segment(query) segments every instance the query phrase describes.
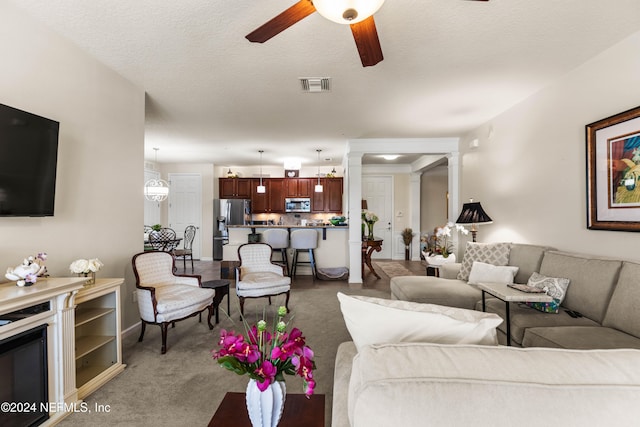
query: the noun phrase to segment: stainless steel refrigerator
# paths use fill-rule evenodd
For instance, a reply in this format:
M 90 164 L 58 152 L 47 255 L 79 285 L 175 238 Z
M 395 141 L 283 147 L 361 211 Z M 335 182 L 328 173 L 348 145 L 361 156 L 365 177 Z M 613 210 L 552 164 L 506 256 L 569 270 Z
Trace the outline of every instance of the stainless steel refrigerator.
M 213 256 L 214 260 L 223 260 L 223 245 L 228 244 L 228 225 L 247 225 L 251 223 L 251 200 L 247 199 L 214 199 L 214 213 L 216 220 L 216 224 L 214 224 L 213 251 Z

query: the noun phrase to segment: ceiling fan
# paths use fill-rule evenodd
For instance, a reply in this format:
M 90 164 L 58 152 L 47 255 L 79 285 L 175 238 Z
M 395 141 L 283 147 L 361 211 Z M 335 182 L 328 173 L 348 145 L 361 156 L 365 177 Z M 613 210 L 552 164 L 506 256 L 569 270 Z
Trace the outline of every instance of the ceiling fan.
M 316 11 L 325 18 L 341 24 L 349 24 L 356 44 L 363 67 L 372 66 L 383 60 L 383 56 L 373 16 L 382 5 L 385 0 L 299 0 L 297 3 L 245 36 L 251 42 L 263 43 Z M 471 0 L 475 1 L 490 1 L 488 0 Z

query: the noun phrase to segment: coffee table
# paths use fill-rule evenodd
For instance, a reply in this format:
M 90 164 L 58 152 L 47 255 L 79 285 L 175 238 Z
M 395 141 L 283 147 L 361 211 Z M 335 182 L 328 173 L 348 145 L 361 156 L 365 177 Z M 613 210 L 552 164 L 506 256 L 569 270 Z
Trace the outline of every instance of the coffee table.
M 219 305 L 226 294 L 227 298 L 227 314 L 230 315 L 230 308 L 229 285 L 229 280 L 221 280 L 216 280 L 206 281 L 202 283 L 202 288 L 211 288 L 216 290 L 213 300 L 214 306 L 215 308 L 216 324 L 219 323 Z
M 308 399 L 302 394 L 287 394 L 283 414 L 277 427 L 324 427 L 324 416 L 325 396 L 322 394 L 314 394 Z M 252 427 L 247 411 L 245 397 L 245 393 L 228 392 L 208 424 L 209 427 Z
M 505 302 L 506 324 L 506 334 L 507 346 L 511 346 L 510 309 L 510 302 L 549 302 L 553 301 L 553 298 L 545 293 L 530 293 L 511 288 L 505 284 L 499 283 L 481 283 L 477 285 L 482 291 L 482 312 L 486 311 L 485 293 L 488 293 Z

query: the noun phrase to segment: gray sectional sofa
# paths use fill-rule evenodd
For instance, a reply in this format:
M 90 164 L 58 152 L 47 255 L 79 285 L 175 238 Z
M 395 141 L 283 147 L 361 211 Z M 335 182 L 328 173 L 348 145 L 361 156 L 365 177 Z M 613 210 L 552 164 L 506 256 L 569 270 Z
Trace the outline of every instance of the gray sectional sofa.
M 571 280 L 559 313 L 544 313 L 521 304 L 510 303 L 511 345 L 525 347 L 549 347 L 575 349 L 587 349 L 640 348 L 640 264 L 632 262 L 557 251 L 545 246 L 510 244 L 508 265 L 520 267 L 514 282 L 525 283 L 534 271 L 546 276 L 567 278 Z M 441 268 L 441 277 L 425 276 L 411 276 L 391 278 L 391 298 L 416 302 L 438 304 L 480 310 L 482 293 L 476 286 L 456 278 L 461 264 L 449 264 Z M 486 310 L 505 318 L 505 302 L 487 296 Z M 506 342 L 506 326 L 504 322 L 498 328 L 499 341 Z M 582 317 L 571 316 L 568 312 L 577 313 Z
M 632 262 L 561 252 L 542 246 L 510 244 L 507 265 L 519 266 L 514 282 L 526 283 L 534 271 L 549 277 L 563 277 L 571 280 L 559 313 L 546 313 L 511 303 L 511 323 L 512 347 L 463 344 L 439 344 L 420 342 L 400 342 L 365 345 L 359 351 L 353 341 L 339 345 L 335 363 L 332 416 L 332 427 L 362 427 L 398 425 L 441 426 L 537 426 L 544 422 L 566 426 L 636 425 L 640 416 L 640 406 L 636 403 L 640 397 L 640 317 L 637 310 L 640 303 L 640 264 Z M 442 277 L 421 276 L 394 277 L 391 281 L 391 298 L 477 310 L 481 309 L 482 293 L 477 287 L 457 278 L 461 265 L 448 264 L 440 269 Z M 486 309 L 504 317 L 505 303 L 488 297 Z M 498 337 L 501 343 L 506 341 L 504 321 L 498 328 Z M 581 317 L 572 317 L 565 310 L 580 313 Z

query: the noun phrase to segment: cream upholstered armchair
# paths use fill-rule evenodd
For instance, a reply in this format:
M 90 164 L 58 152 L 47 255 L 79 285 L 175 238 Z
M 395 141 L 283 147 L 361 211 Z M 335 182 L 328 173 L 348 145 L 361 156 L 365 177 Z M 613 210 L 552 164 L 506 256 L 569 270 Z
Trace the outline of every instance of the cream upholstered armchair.
M 284 275 L 284 267 L 271 262 L 272 250 L 271 246 L 265 243 L 250 243 L 241 245 L 238 249 L 238 255 L 240 260 L 240 264 L 237 268 L 236 279 L 236 292 L 240 302 L 241 315 L 244 315 L 244 304 L 245 298 L 255 298 L 268 297 L 271 304 L 271 296 L 286 294 L 285 306 L 288 312 L 288 305 L 290 293 L 290 285 L 291 281 L 290 277 Z
M 155 324 L 160 326 L 162 333 L 162 341 L 161 354 L 166 353 L 167 330 L 170 323 L 175 327 L 175 322 L 194 316 L 208 308 L 208 323 L 209 329 L 213 329 L 211 318 L 214 310 L 213 301 L 215 290 L 201 287 L 201 279 L 199 275 L 175 275 L 175 260 L 171 253 L 156 251 L 137 253 L 132 259 L 133 268 L 136 279 L 137 297 L 139 311 L 142 322 L 139 343 L 143 340 L 146 324 Z

